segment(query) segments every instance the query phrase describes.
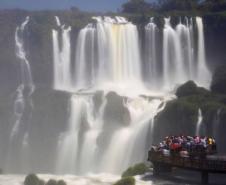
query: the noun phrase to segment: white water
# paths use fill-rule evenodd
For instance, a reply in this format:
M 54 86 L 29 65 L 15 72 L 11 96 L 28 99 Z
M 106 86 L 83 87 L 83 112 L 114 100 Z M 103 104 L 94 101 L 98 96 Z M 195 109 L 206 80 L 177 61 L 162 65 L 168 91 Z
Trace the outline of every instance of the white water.
M 53 50 L 54 70 L 54 86 L 53 84 L 54 89 L 63 90 L 63 89 L 67 89 L 70 87 L 71 83 L 71 51 L 70 36 L 71 28 L 70 26 L 66 28 L 65 25 L 61 25 L 59 18 L 57 16 L 55 17 L 58 28 L 58 30 L 54 30 L 53 28 L 52 32 L 53 44 Z M 60 37 L 62 40 L 62 42 L 60 42 Z M 60 36 L 60 32 L 59 30 L 61 30 L 61 34 Z M 61 45 L 59 44 L 62 43 Z
M 59 141 L 59 152 L 58 150 L 59 157 L 57 161 L 57 169 L 58 173 L 78 173 L 79 171 L 83 171 L 83 173 L 88 172 L 92 165 L 92 158 L 95 151 L 96 143 L 95 141 L 99 132 L 101 131 L 101 120 L 95 120 L 94 116 L 92 115 L 93 107 L 92 97 L 88 96 L 79 96 L 75 95 L 71 97 L 70 106 L 71 116 L 69 120 L 69 127 L 67 132 L 62 135 Z M 81 144 L 81 134 L 84 134 L 84 143 L 82 147 L 78 145 Z M 81 160 L 82 164 L 79 164 Z
M 30 111 L 33 107 L 31 96 L 35 88 L 32 77 L 30 65 L 26 55 L 24 41 L 24 31 L 26 27 L 29 22 L 29 17 L 26 17 L 25 21 L 18 27 L 16 28 L 15 37 L 15 43 L 16 55 L 20 61 L 21 73 L 21 83 L 16 90 L 13 111 L 13 115 L 11 119 L 10 128 L 11 129 L 9 139 L 6 161 L 4 165 L 4 170 L 8 170 L 13 168 L 10 166 L 17 166 L 17 169 L 14 169 L 15 171 L 21 168 L 25 171 L 27 168 L 27 163 L 24 161 L 28 160 L 28 149 L 29 145 L 28 141 L 29 135 L 28 136 L 29 122 L 31 117 L 31 113 L 26 113 L 25 108 Z M 25 114 L 28 114 L 28 120 L 24 122 L 23 118 L 26 116 Z
M 170 22 L 170 18 L 165 18 L 165 24 L 163 32 L 163 84 L 166 89 L 171 88 L 173 88 L 175 85 L 180 84 L 188 80 L 195 80 L 193 77 L 193 69 L 194 61 L 192 39 L 195 35 L 192 35 L 192 27 L 193 29 L 192 21 L 189 22 L 187 18 L 184 20 L 186 20 L 186 24 L 182 24 L 181 22 L 177 25 L 175 29 L 171 26 Z
M 213 129 L 213 136 L 216 140 L 217 143 L 221 143 L 221 137 L 220 139 L 218 132 L 219 134 L 219 128 L 220 130 L 219 126 L 220 128 L 220 115 L 222 110 L 220 109 L 218 109 L 216 113 L 215 117 L 213 121 L 213 126 L 214 124 Z
M 157 26 L 154 22 L 154 18 L 151 18 L 149 23 L 145 26 L 145 41 L 146 39 L 145 46 L 145 53 L 146 63 L 145 68 L 146 66 L 145 74 L 148 79 L 147 82 L 149 84 L 153 87 L 157 86 L 160 79 L 158 63 L 157 56 L 157 45 L 156 40 Z
M 26 54 L 24 46 L 23 33 L 25 28 L 29 21 L 29 17 L 26 17 L 26 19 L 21 25 L 21 26 L 16 28 L 15 38 L 16 48 L 16 54 L 20 61 L 21 67 L 21 83 L 29 89 L 29 94 L 33 93 L 34 87 L 33 79 L 32 78 L 30 65 L 28 60 Z
M 94 46 L 94 35 L 96 31 L 92 24 L 88 24 L 85 28 L 81 30 L 78 36 L 77 46 L 76 55 L 75 75 L 75 84 L 74 84 L 78 89 L 80 88 L 84 88 L 88 87 L 94 83 L 96 78 L 94 68 L 95 70 L 95 65 Z M 86 53 L 90 51 L 90 55 Z
M 196 17 L 196 21 L 198 33 L 198 56 L 197 63 L 198 61 L 197 68 L 197 79 L 200 83 L 200 85 L 207 87 L 210 85 L 211 78 L 211 74 L 207 66 L 206 65 L 206 60 L 205 47 L 204 30 L 203 22 L 201 17 Z
M 39 174 L 38 177 L 46 182 L 51 179 L 60 180 L 64 179 L 63 180 L 68 184 L 66 185 L 111 185 L 115 183 L 116 181 L 120 179 L 120 176 L 113 175 L 109 174 L 101 174 L 97 175 L 93 174 L 90 174 L 86 176 L 65 175 L 60 176 L 58 175 L 52 175 L 48 174 L 44 175 L 43 174 Z M 23 185 L 23 184 L 25 177 L 24 175 L 1 175 L 0 178 L 0 184 L 5 185 Z M 141 177 L 137 176 L 136 179 L 136 184 L 139 185 L 151 185 L 154 183 L 151 181 L 143 181 L 142 182 Z
M 201 109 L 198 109 L 198 118 L 196 126 L 196 130 L 195 135 L 197 136 L 201 135 L 201 131 L 203 119 L 203 117 Z
M 104 115 L 106 103 L 105 96 L 103 96 L 101 105 L 99 111 L 95 109 L 92 94 L 80 94 L 71 96 L 71 110 L 68 130 L 60 137 L 59 142 L 58 157 L 56 169 L 59 174 L 68 174 L 75 173 L 79 174 L 96 173 L 105 173 L 118 174 L 131 165 L 140 162 L 145 161 L 147 149 L 147 138 L 150 130 L 152 132 L 155 116 L 159 111 L 163 110 L 164 106 L 159 107 L 161 103 L 170 100 L 168 99 L 158 99 L 148 100 L 148 98 L 137 97 L 124 100 L 124 108 L 129 111 L 131 119 L 130 123 L 126 126 L 121 122 L 116 122 L 104 121 Z M 100 140 L 105 143 L 100 144 Z
M 94 17 L 97 23 L 88 25 L 80 31 L 78 38 L 77 45 L 75 67 L 75 77 L 74 81 L 76 81 L 75 88 L 78 89 L 85 89 L 95 85 L 95 87 L 103 88 L 103 86 L 114 86 L 120 87 L 120 85 L 127 86 L 133 86 L 132 82 L 137 82 L 139 85 L 141 82 L 141 62 L 140 58 L 138 38 L 138 34 L 136 26 L 131 23 L 126 21 L 124 18 L 118 17 L 114 19 L 107 17 L 103 19 L 100 17 Z
M 75 54 L 75 61 L 71 61 L 70 40 L 70 27 L 66 28 L 62 26 L 58 17 L 56 17 L 56 21 L 59 28 L 62 32 L 62 34 L 57 30 L 53 30 L 54 76 L 54 88 L 73 92 L 79 90 L 96 89 L 101 90 L 105 89 L 127 93 L 136 91 L 136 94 L 144 93 L 144 91 L 170 91 L 178 85 L 190 80 L 194 80 L 197 84 L 209 88 L 211 75 L 206 64 L 204 31 L 202 18 L 198 17 L 193 22 L 193 18 L 188 19 L 187 16 L 173 28 L 170 18 L 164 18 L 163 39 L 163 43 L 158 42 L 161 32 L 155 23 L 154 18 L 151 18 L 149 23 L 145 26 L 145 32 L 144 51 L 142 51 L 139 42 L 138 30 L 136 26 L 122 17 L 92 17 L 97 22 L 88 24 L 85 28 L 81 29 L 78 35 Z M 62 42 L 60 47 L 60 40 L 62 35 Z M 140 56 L 144 54 L 144 61 Z M 71 66 L 75 66 L 73 70 Z

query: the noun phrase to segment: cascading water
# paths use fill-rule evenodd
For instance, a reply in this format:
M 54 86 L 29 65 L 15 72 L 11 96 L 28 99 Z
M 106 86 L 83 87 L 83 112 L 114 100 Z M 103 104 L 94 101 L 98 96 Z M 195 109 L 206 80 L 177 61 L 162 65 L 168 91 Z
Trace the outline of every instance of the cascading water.
M 71 116 L 69 122 L 69 126 L 68 131 L 61 136 L 59 142 L 59 147 L 57 169 L 58 173 L 79 173 L 83 172 L 84 173 L 89 171 L 93 169 L 94 162 L 95 150 L 97 146 L 97 142 L 96 142 L 98 134 L 101 132 L 102 126 L 102 121 L 101 119 L 103 115 L 103 108 L 105 104 L 103 102 L 103 105 L 97 113 L 98 117 L 94 116 L 94 107 L 92 99 L 92 96 L 79 95 L 75 95 L 71 97 L 70 105 L 71 109 Z
M 173 88 L 177 85 L 189 80 L 194 80 L 200 85 L 208 87 L 210 77 L 210 73 L 206 64 L 204 41 L 204 30 L 202 20 L 199 16 L 195 19 L 196 26 L 194 27 L 193 17 L 189 19 L 185 16 L 184 20 L 179 22 L 175 28 L 171 27 L 170 18 L 164 18 L 165 22 L 163 32 L 163 41 L 162 48 L 156 35 L 160 33 L 157 26 L 154 22 L 154 18 L 151 18 L 145 29 L 145 44 L 144 52 L 140 51 L 139 41 L 137 27 L 124 18 L 120 17 L 111 18 L 109 17 L 92 17 L 97 23 L 90 23 L 80 31 L 77 39 L 75 57 L 75 65 L 73 65 L 70 58 L 71 54 L 70 47 L 70 27 L 66 29 L 62 26 L 58 17 L 55 18 L 58 26 L 62 31 L 62 47 L 60 47 L 59 40 L 61 38 L 58 30 L 53 30 L 54 71 L 54 84 L 55 89 L 67 90 L 71 91 L 89 89 L 109 89 L 118 91 L 127 89 L 140 89 L 140 94 L 144 89 L 144 83 L 148 89 L 161 89 L 167 91 Z M 141 59 L 141 54 L 144 54 L 144 63 Z M 71 66 L 75 66 L 75 69 L 71 71 Z M 196 27 L 198 39 L 196 39 Z M 159 58 L 159 53 L 163 55 Z M 133 88 L 135 83 L 137 88 Z M 144 79 L 142 81 L 142 73 Z M 162 49 L 162 51 L 157 50 Z
M 16 55 L 20 61 L 21 71 L 21 83 L 18 87 L 15 93 L 14 108 L 12 119 L 12 125 L 10 133 L 9 143 L 8 148 L 9 146 L 7 157 L 5 169 L 6 170 L 12 169 L 12 165 L 16 171 L 21 168 L 26 169 L 26 161 L 28 153 L 28 140 L 29 134 L 28 136 L 29 123 L 32 116 L 33 103 L 32 102 L 31 96 L 35 88 L 32 77 L 30 65 L 26 55 L 24 43 L 24 31 L 29 21 L 29 17 L 26 17 L 25 21 L 21 25 L 21 26 L 16 28 L 15 37 L 15 41 Z M 27 112 L 24 112 L 26 108 Z M 15 161 L 13 160 L 18 159 Z M 16 158 L 15 156 L 16 153 Z
M 156 52 L 158 48 L 162 49 L 158 45 L 157 47 L 158 41 L 155 36 L 158 29 L 153 21 L 152 17 L 149 24 L 145 28 L 145 50 L 144 54 L 146 59 L 144 63 L 144 71 L 145 77 L 144 77 L 146 84 L 149 82 L 147 86 L 150 88 L 156 87 L 156 84 L 162 89 L 168 90 L 173 88 L 177 85 L 189 80 L 193 80 L 200 85 L 208 88 L 210 81 L 211 75 L 206 64 L 205 50 L 204 31 L 202 20 L 202 18 L 198 17 L 195 20 L 198 36 L 197 34 L 198 41 L 196 38 L 196 30 L 194 26 L 193 18 L 188 19 L 186 16 L 184 20 L 180 20 L 180 22 L 175 27 L 171 27 L 170 18 L 164 18 L 163 39 L 162 52 L 159 53 L 163 55 L 159 57 Z M 195 48 L 199 48 L 196 51 Z M 162 61 L 159 59 L 162 58 Z
M 201 17 L 196 17 L 196 21 L 198 33 L 198 47 L 197 68 L 197 81 L 201 82 L 200 83 L 200 85 L 207 87 L 209 86 L 211 78 L 211 74 L 207 66 L 206 65 L 206 61 L 205 46 L 204 33 L 204 29 L 203 22 Z
M 203 117 L 201 109 L 198 109 L 198 117 L 197 121 L 196 130 L 195 134 L 198 136 L 202 134 L 203 134 L 203 132 L 201 133 L 202 124 L 203 120 Z
M 104 94 L 99 110 L 96 113 L 95 104 L 93 101 L 93 95 L 87 95 L 81 94 L 79 95 L 73 95 L 71 99 L 71 111 L 68 130 L 60 136 L 59 143 L 59 151 L 57 152 L 59 155 L 57 167 L 57 173 L 76 173 L 80 174 L 89 173 L 98 173 L 102 172 L 107 173 L 113 173 L 118 174 L 130 165 L 137 162 L 142 162 L 145 158 L 147 150 L 148 150 L 146 141 L 149 133 L 149 128 L 154 122 L 154 117 L 164 106 L 159 106 L 164 100 L 157 99 L 149 100 L 142 97 L 125 99 L 123 105 L 124 109 L 128 111 L 131 118 L 131 121 L 125 126 L 122 119 L 121 122 L 109 120 L 107 122 L 105 119 L 107 109 L 106 107 L 107 101 Z M 111 114 L 115 114 L 113 111 Z M 118 143 L 120 140 L 120 146 Z M 105 141 L 100 141 L 101 139 Z
M 178 84 L 180 84 L 186 81 L 187 80 L 192 79 L 192 69 L 193 53 L 193 49 L 191 37 L 191 32 L 192 22 L 188 24 L 188 20 L 186 18 L 186 25 L 181 23 L 181 22 L 177 25 L 175 29 L 173 29 L 170 23 L 170 18 L 165 18 L 165 24 L 163 32 L 163 83 L 166 89 L 167 88 L 171 88 Z
M 26 169 L 34 169 L 20 165 L 24 163 L 30 165 L 29 158 L 35 159 L 37 154 L 33 150 L 38 150 L 38 153 L 44 153 L 42 149 L 48 150 L 56 155 L 52 157 L 53 167 L 49 167 L 50 172 L 57 172 L 58 174 L 115 173 L 118 174 L 129 166 L 135 163 L 146 161 L 146 153 L 152 140 L 155 116 L 163 110 L 169 98 L 165 94 L 169 95 L 165 91 L 170 91 L 174 86 L 191 79 L 198 80 L 196 82 L 201 84 L 202 80 L 194 75 L 202 71 L 202 66 L 205 66 L 204 37 L 203 35 L 202 21 L 199 18 L 193 23 L 193 20 L 185 18 L 185 22 L 182 21 L 175 28 L 171 26 L 170 19 L 166 19 L 162 38 L 163 42 L 159 42 L 158 37 L 162 33 L 152 17 L 149 24 L 145 27 L 145 42 L 144 51 L 141 50 L 137 27 L 122 17 L 94 17 L 94 22 L 81 29 L 76 40 L 75 62 L 71 60 L 71 28 L 61 24 L 59 17 L 55 17 L 56 28 L 52 30 L 52 39 L 53 39 L 54 90 L 63 90 L 71 94 L 69 117 L 67 127 L 64 127 L 65 123 L 62 123 L 59 131 L 58 125 L 51 126 L 50 133 L 47 130 L 45 133 L 39 133 L 30 139 L 32 133 L 24 121 L 24 112 L 29 103 L 26 102 L 32 102 L 30 97 L 34 89 L 29 61 L 26 58 L 25 48 L 24 49 L 23 36 L 24 29 L 30 19 L 28 19 L 16 30 L 16 48 L 18 57 L 21 60 L 22 82 L 15 93 L 14 113 L 9 141 L 11 143 L 7 163 L 9 166 L 4 169 L 14 169 L 14 165 L 26 171 Z M 51 149 L 44 147 L 35 139 L 43 136 L 48 132 L 51 145 Z M 197 43 L 195 40 L 196 24 L 199 31 Z M 41 169 L 37 162 L 32 163 L 33 166 L 38 166 L 37 169 Z M 153 89 L 158 90 L 158 93 L 153 93 Z M 28 89 L 28 96 L 24 89 Z M 143 62 L 141 56 L 145 55 Z M 195 59 L 196 54 L 198 56 L 197 61 Z M 22 162 L 27 158 L 28 162 Z M 23 171 L 17 168 L 15 171 Z M 16 144 L 17 149 L 13 149 Z M 198 48 L 197 52 L 194 48 Z M 195 64 L 197 62 L 198 69 Z M 45 158 L 43 163 L 47 161 Z M 31 146 L 30 141 L 34 146 Z
M 150 19 L 150 23 L 148 23 L 145 27 L 145 67 L 145 76 L 147 80 L 147 84 L 151 84 L 152 87 L 157 85 L 159 80 L 159 70 L 157 56 L 157 49 L 156 40 L 157 30 L 157 26 L 154 22 L 154 18 L 153 17 Z
M 58 30 L 53 29 L 52 31 L 53 45 L 53 49 L 54 69 L 54 86 L 53 84 L 54 89 L 62 90 L 67 89 L 69 89 L 71 85 L 71 51 L 70 36 L 71 28 L 70 26 L 66 28 L 65 25 L 61 25 L 59 18 L 57 16 L 55 17 L 58 28 Z M 62 42 L 60 42 L 60 38 L 62 39 Z M 60 33 L 62 34 L 61 37 L 60 37 Z M 62 43 L 62 45 L 59 44 Z
M 86 88 L 90 86 L 92 86 L 95 81 L 96 77 L 95 76 L 96 72 L 95 71 L 95 57 L 94 53 L 95 37 L 95 33 L 96 31 L 92 24 L 88 24 L 85 28 L 81 30 L 78 36 L 77 46 L 76 55 L 76 64 L 75 81 L 75 85 L 78 89 L 81 88 Z
M 150 22 L 145 28 L 145 63 L 142 62 L 137 27 L 122 17 L 109 18 L 111 17 L 92 17 L 97 22 L 89 24 L 79 32 L 76 45 L 75 60 L 75 68 L 72 75 L 68 76 L 69 82 L 67 87 L 62 85 L 59 89 L 73 92 L 70 101 L 70 117 L 67 130 L 60 135 L 58 146 L 58 156 L 56 170 L 59 173 L 77 173 L 77 174 L 106 172 L 111 173 L 119 173 L 133 163 L 144 161 L 147 150 L 147 139 L 152 140 L 151 136 L 154 128 L 154 119 L 157 114 L 164 109 L 167 99 L 156 97 L 148 98 L 152 92 L 152 88 L 160 88 L 161 90 L 170 90 L 176 85 L 191 79 L 196 80 L 195 75 L 197 71 L 194 70 L 195 66 L 194 39 L 195 35 L 193 23 L 193 19 L 185 18 L 185 23 L 180 22 L 174 29 L 170 23 L 170 18 L 166 18 L 163 33 L 163 46 L 162 57 L 158 57 L 157 46 L 157 37 L 158 29 L 152 17 Z M 104 92 L 100 105 L 100 109 L 96 109 L 96 102 L 93 100 L 97 89 Z M 58 79 L 62 73 L 57 67 L 56 61 L 61 59 L 55 52 L 54 56 L 55 74 L 55 82 L 59 82 Z M 53 30 L 54 51 L 60 53 L 57 31 Z M 109 100 L 108 92 L 115 91 L 123 102 L 122 104 L 115 100 Z M 127 124 L 124 120 L 128 113 L 130 118 Z M 109 104 L 118 108 L 112 108 L 109 115 Z M 145 70 L 143 80 L 141 75 L 144 68 Z M 197 125 L 201 124 L 201 114 Z M 59 17 L 56 24 L 60 25 Z M 67 63 L 68 67 L 74 65 Z M 118 109 L 122 111 L 117 115 Z M 111 114 L 115 116 L 112 121 Z M 148 97 L 139 96 L 146 94 Z M 143 84 L 147 86 L 146 90 Z
M 139 45 L 138 32 L 136 26 L 121 17 L 117 17 L 114 19 L 107 17 L 103 19 L 100 17 L 94 17 L 97 23 L 90 24 L 86 27 L 80 31 L 78 38 L 76 56 L 75 74 L 76 88 L 81 89 L 92 87 L 95 83 L 95 89 L 98 85 L 98 87 L 103 88 L 103 86 L 111 86 L 119 88 L 126 88 L 125 85 L 128 87 L 133 86 L 136 81 L 138 86 L 141 82 L 141 62 L 139 49 Z M 96 52 L 95 47 L 97 50 Z
M 214 118 L 213 123 L 214 127 L 213 125 L 213 135 L 216 140 L 216 142 L 219 142 L 220 144 L 221 140 L 219 137 L 219 136 L 218 132 L 219 134 L 220 124 L 220 115 L 222 110 L 220 109 L 218 109 Z

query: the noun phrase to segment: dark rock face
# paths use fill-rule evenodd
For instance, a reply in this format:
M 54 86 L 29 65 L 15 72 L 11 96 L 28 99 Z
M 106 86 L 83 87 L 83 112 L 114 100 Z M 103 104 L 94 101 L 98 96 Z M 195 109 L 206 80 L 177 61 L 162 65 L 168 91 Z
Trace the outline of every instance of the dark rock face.
M 130 124 L 130 114 L 127 108 L 124 106 L 123 101 L 123 97 L 122 97 L 118 95 L 114 92 L 111 92 L 106 95 L 107 102 L 105 109 L 104 116 L 104 121 L 109 124 L 106 125 L 115 124 L 113 125 L 118 124 L 122 126 L 125 125 L 125 126 Z
M 32 113 L 32 119 L 30 125 L 30 131 L 31 135 L 30 142 L 31 149 L 34 153 L 35 159 L 33 159 L 34 164 L 40 164 L 41 167 L 46 166 L 46 169 L 42 169 L 45 171 L 49 171 L 54 168 L 51 164 L 54 164 L 55 158 L 56 155 L 50 152 L 55 150 L 59 136 L 62 130 L 66 130 L 68 122 L 68 116 L 69 102 L 70 96 L 67 92 L 56 91 L 49 89 L 37 89 L 32 96 L 33 103 L 34 105 Z M 35 155 L 35 153 L 41 153 L 38 151 L 42 151 L 42 155 Z M 39 165 L 34 168 L 40 169 Z M 49 164 L 46 164 L 46 161 L 49 161 Z M 41 159 L 45 158 L 45 160 Z M 42 143 L 42 145 L 39 144 Z
M 181 100 L 173 100 L 167 104 L 165 108 L 156 118 L 153 139 L 154 137 L 154 142 L 160 141 L 159 139 L 168 135 L 178 135 L 182 134 L 189 135 L 194 135 L 196 123 L 197 121 L 198 111 L 198 107 L 192 103 Z
M 226 16 L 222 13 L 223 14 L 218 13 L 220 14 L 212 14 L 206 15 L 202 18 L 204 18 L 205 36 L 206 52 L 209 66 L 212 68 L 214 68 L 219 65 L 224 64 L 226 63 L 226 51 L 225 53 L 226 44 L 225 40 L 221 38 L 225 38 L 226 22 Z
M 96 117 L 96 115 L 100 110 L 101 106 L 103 103 L 104 93 L 102 91 L 98 91 L 94 94 L 93 98 L 94 106 L 95 106 L 94 110 L 95 110 L 94 114 Z
M 198 93 L 198 89 L 196 84 L 192 81 L 189 81 L 187 82 L 181 86 L 177 89 L 176 94 L 178 98 L 191 95 L 194 95 Z
M 226 65 L 224 65 L 219 67 L 218 67 L 215 72 L 213 76 L 213 77 L 211 85 L 211 89 L 214 93 L 225 94 L 226 94 Z
M 123 101 L 124 97 L 119 96 L 119 95 L 114 92 L 109 92 L 106 96 L 106 105 L 104 110 L 104 114 L 103 118 L 104 124 L 103 132 L 100 135 L 97 142 L 102 146 L 103 146 L 103 148 L 108 146 L 109 143 L 106 141 L 110 141 L 109 138 L 111 138 L 114 133 L 120 128 L 126 126 L 128 126 L 130 123 L 130 114 L 128 109 L 124 106 Z
M 210 96 L 210 92 L 206 89 L 201 87 L 199 87 L 194 83 L 196 82 L 190 81 L 189 81 L 184 84 L 178 87 L 176 91 L 176 96 L 179 98 L 191 96 L 196 96 L 194 95 L 200 96 L 198 95 L 203 96 Z

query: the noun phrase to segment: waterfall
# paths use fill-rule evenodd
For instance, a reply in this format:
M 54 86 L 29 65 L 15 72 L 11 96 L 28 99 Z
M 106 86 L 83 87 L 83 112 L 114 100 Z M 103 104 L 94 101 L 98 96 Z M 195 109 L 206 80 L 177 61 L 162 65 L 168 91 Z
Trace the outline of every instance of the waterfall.
M 218 142 L 221 143 L 221 139 L 219 137 L 219 131 L 220 127 L 219 129 L 220 125 L 220 115 L 222 110 L 220 109 L 218 109 L 214 118 L 213 123 L 213 135 L 216 140 L 217 144 Z
M 144 161 L 148 150 L 147 145 L 147 138 L 149 133 L 149 129 L 154 122 L 155 115 L 165 107 L 159 105 L 167 101 L 165 100 L 156 99 L 150 100 L 141 97 L 124 99 L 123 107 L 129 112 L 131 119 L 129 125 L 124 125 L 120 122 L 113 122 L 111 126 L 109 121 L 104 121 L 105 110 L 107 110 L 106 105 L 106 95 L 103 96 L 100 108 L 96 110 L 95 102 L 93 100 L 93 95 L 79 94 L 81 95 L 73 95 L 70 100 L 71 106 L 69 123 L 67 131 L 62 134 L 59 139 L 58 160 L 56 168 L 58 173 L 76 173 L 80 174 L 105 172 L 118 174 L 132 164 Z
M 209 83 L 210 85 L 211 78 L 211 74 L 207 66 L 206 65 L 206 61 L 205 46 L 204 33 L 204 29 L 203 22 L 201 17 L 196 17 L 196 21 L 198 33 L 198 49 L 197 66 L 197 79 L 200 83 L 202 85 L 208 87 Z
M 79 31 L 75 45 L 75 51 L 71 52 L 71 27 L 62 24 L 59 17 L 55 17 L 56 25 L 52 32 L 53 56 L 53 89 L 66 91 L 70 94 L 68 118 L 64 123 L 59 123 L 51 127 L 48 137 L 51 146 L 43 146 L 38 139 L 47 133 L 34 133 L 30 126 L 33 107 L 31 96 L 35 87 L 33 82 L 30 64 L 25 52 L 24 35 L 29 19 L 28 17 L 17 29 L 15 35 L 16 53 L 21 65 L 21 82 L 16 91 L 12 118 L 10 123 L 9 143 L 7 153 L 5 170 L 18 172 L 32 170 L 32 165 L 40 167 L 34 159 L 48 151 L 52 152 L 57 156 L 53 156 L 53 167 L 47 168 L 59 174 L 109 173 L 118 174 L 133 164 L 145 161 L 147 152 L 153 139 L 153 135 L 156 115 L 165 108 L 166 102 L 173 97 L 169 92 L 177 85 L 192 79 L 199 84 L 203 84 L 204 80 L 198 77 L 203 69 L 204 75 L 208 80 L 209 74 L 206 64 L 202 18 L 196 18 L 195 22 L 191 19 L 186 18 L 178 23 L 175 27 L 171 25 L 170 18 L 165 18 L 163 33 L 152 18 L 145 28 L 145 36 L 144 51 L 141 51 L 139 36 L 137 26 L 122 17 L 93 17 L 93 21 Z M 200 132 L 203 113 L 199 110 L 196 134 Z M 71 59 L 71 54 L 75 54 L 75 61 Z M 159 43 L 159 37 L 164 39 Z M 195 35 L 198 30 L 197 40 Z M 48 159 L 43 159 L 45 164 Z M 142 53 L 146 57 L 141 57 Z M 195 56 L 198 56 L 196 61 Z
M 145 61 L 145 74 L 148 82 L 146 83 L 150 83 L 153 85 L 151 86 L 156 86 L 159 79 L 159 74 L 157 56 L 157 45 L 156 40 L 157 26 L 154 22 L 154 17 L 150 18 L 150 23 L 148 23 L 145 27 Z
M 61 24 L 60 20 L 58 16 L 55 16 L 56 23 L 59 28 L 61 25 Z
M 196 130 L 195 135 L 198 136 L 201 134 L 202 123 L 203 121 L 203 117 L 201 109 L 198 109 L 198 117 L 196 126 Z
M 81 30 L 78 37 L 76 53 L 75 69 L 75 73 L 76 89 L 84 89 L 95 86 L 94 88 L 98 87 L 102 88 L 107 86 L 115 88 L 126 88 L 125 85 L 128 87 L 133 86 L 136 81 L 137 85 L 142 84 L 141 79 L 141 61 L 139 49 L 139 43 L 138 32 L 136 26 L 129 22 L 125 19 L 121 17 L 117 17 L 114 19 L 107 17 L 102 18 L 100 17 L 94 17 L 97 23 L 91 23 Z
M 78 174 L 95 173 L 120 173 L 132 164 L 144 161 L 149 147 L 147 143 L 147 137 L 150 144 L 153 139 L 152 137 L 154 130 L 154 119 L 156 115 L 164 109 L 167 101 L 173 97 L 162 96 L 160 92 L 169 91 L 177 85 L 185 82 L 188 80 L 195 80 L 198 84 L 202 84 L 196 77 L 196 73 L 195 56 L 201 52 L 194 49 L 201 45 L 195 39 L 196 32 L 193 20 L 186 17 L 174 27 L 171 25 L 170 18 L 165 18 L 163 32 L 161 32 L 153 17 L 145 27 L 144 61 L 142 61 L 137 26 L 122 17 L 93 17 L 94 22 L 89 24 L 79 31 L 76 42 L 74 66 L 70 62 L 70 28 L 66 34 L 64 26 L 62 26 L 58 17 L 56 17 L 56 21 L 59 28 L 62 32 L 62 46 L 60 46 L 60 32 L 57 30 L 53 30 L 54 66 L 55 75 L 54 79 L 55 89 L 65 90 L 71 92 L 69 117 L 67 129 L 62 132 L 58 140 L 57 158 L 56 169 L 57 173 L 74 173 Z M 98 89 L 103 93 L 98 109 L 94 100 Z M 200 108 L 199 110 L 196 134 L 200 133 L 202 118 L 202 113 Z M 116 93 L 115 98 L 107 95 L 112 91 Z M 159 43 L 158 36 L 162 33 L 163 42 Z M 203 40 L 202 35 L 198 34 L 199 40 Z M 153 96 L 153 89 L 159 92 Z M 128 119 L 126 123 L 124 119 Z M 72 70 L 69 69 L 73 66 Z
M 22 24 L 21 26 L 16 28 L 15 38 L 16 46 L 16 54 L 19 59 L 20 59 L 21 69 L 21 82 L 24 86 L 28 88 L 29 92 L 29 94 L 32 94 L 34 89 L 34 85 L 31 73 L 30 65 L 28 60 L 26 54 L 24 46 L 23 34 L 25 27 L 28 23 L 29 21 L 29 17 L 26 17 L 26 19 Z
M 76 172 L 76 168 L 78 161 L 79 140 L 79 132 L 81 128 L 83 123 L 85 124 L 87 109 L 90 102 L 86 99 L 82 97 L 72 96 L 70 101 L 71 105 L 71 112 L 69 122 L 69 126 L 67 132 L 62 135 L 60 140 L 59 141 L 59 152 L 56 152 L 61 155 L 59 155 L 57 167 L 57 171 L 63 173 L 72 173 Z
M 88 87 L 95 84 L 93 84 L 96 78 L 95 75 L 95 58 L 94 54 L 95 52 L 94 47 L 95 33 L 96 31 L 92 24 L 88 24 L 85 28 L 81 30 L 78 36 L 77 47 L 76 54 L 75 59 L 76 57 L 75 74 L 75 80 L 76 84 L 75 84 L 78 89 L 80 89 Z
M 28 160 L 28 147 L 29 143 L 28 142 L 29 136 L 28 131 L 29 127 L 29 123 L 32 117 L 33 102 L 32 101 L 31 96 L 35 88 L 33 81 L 32 76 L 30 65 L 26 55 L 24 43 L 24 31 L 26 27 L 29 22 L 29 17 L 26 17 L 25 21 L 18 27 L 16 28 L 15 37 L 15 43 L 16 55 L 20 61 L 21 71 L 21 83 L 16 90 L 14 104 L 12 120 L 12 124 L 9 138 L 8 151 L 5 170 L 13 169 L 16 170 L 22 168 L 25 170 L 27 169 L 26 162 L 24 161 Z M 26 108 L 26 113 L 25 111 Z
M 54 88 L 63 90 L 72 91 L 93 89 L 107 89 L 115 91 L 133 92 L 135 88 L 138 94 L 146 90 L 153 90 L 160 89 L 165 91 L 169 91 L 178 85 L 190 80 L 194 80 L 197 84 L 208 88 L 210 81 L 210 73 L 206 64 L 204 42 L 204 29 L 201 17 L 196 17 L 194 23 L 193 18 L 184 17 L 174 28 L 171 24 L 171 18 L 164 18 L 164 25 L 162 33 L 152 17 L 149 22 L 145 27 L 145 34 L 144 51 L 142 52 L 140 48 L 138 32 L 137 26 L 126 20 L 125 18 L 116 16 L 115 18 L 107 17 L 93 17 L 95 23 L 90 23 L 80 31 L 77 38 L 75 54 L 75 65 L 73 65 L 71 59 L 70 35 L 71 27 L 66 28 L 61 23 L 59 18 L 55 17 L 58 29 L 52 29 L 53 45 L 54 71 Z M 161 32 L 163 40 L 161 44 L 159 40 Z M 141 54 L 144 53 L 144 61 L 142 61 Z M 136 83 L 136 88 L 133 87 Z
M 55 17 L 58 28 L 58 30 L 53 29 L 52 31 L 53 47 L 53 52 L 54 68 L 54 72 L 53 70 L 54 76 L 54 83 L 53 85 L 54 89 L 63 90 L 70 89 L 71 85 L 71 51 L 70 36 L 71 28 L 70 26 L 66 28 L 65 25 L 61 25 L 59 18 L 56 15 Z M 60 42 L 60 39 L 62 39 L 62 42 Z M 62 43 L 61 45 L 59 44 Z
M 165 23 L 163 33 L 163 82 L 165 87 L 167 88 L 171 88 L 176 85 L 184 82 L 188 80 L 192 79 L 192 75 L 193 73 L 192 69 L 193 64 L 192 63 L 194 59 L 193 54 L 193 47 L 192 43 L 191 34 L 192 23 L 189 23 L 187 17 L 186 20 L 186 24 L 182 24 L 181 21 L 174 30 L 170 23 L 170 18 L 165 18 Z

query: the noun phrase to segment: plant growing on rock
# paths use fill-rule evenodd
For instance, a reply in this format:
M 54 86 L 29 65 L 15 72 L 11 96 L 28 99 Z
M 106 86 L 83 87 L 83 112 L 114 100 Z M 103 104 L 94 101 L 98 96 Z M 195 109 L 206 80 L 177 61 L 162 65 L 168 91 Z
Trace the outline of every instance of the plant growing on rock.
M 114 184 L 115 185 L 135 185 L 135 181 L 134 177 L 125 177 L 121 179 Z
M 146 174 L 144 173 L 148 172 L 149 168 L 143 163 L 140 163 L 135 165 L 131 167 L 129 167 L 124 173 L 123 171 L 122 177 L 128 177 L 137 175 Z
M 44 185 L 44 181 L 39 179 L 37 176 L 37 175 L 34 174 L 30 174 L 26 176 L 24 183 L 24 185 Z

